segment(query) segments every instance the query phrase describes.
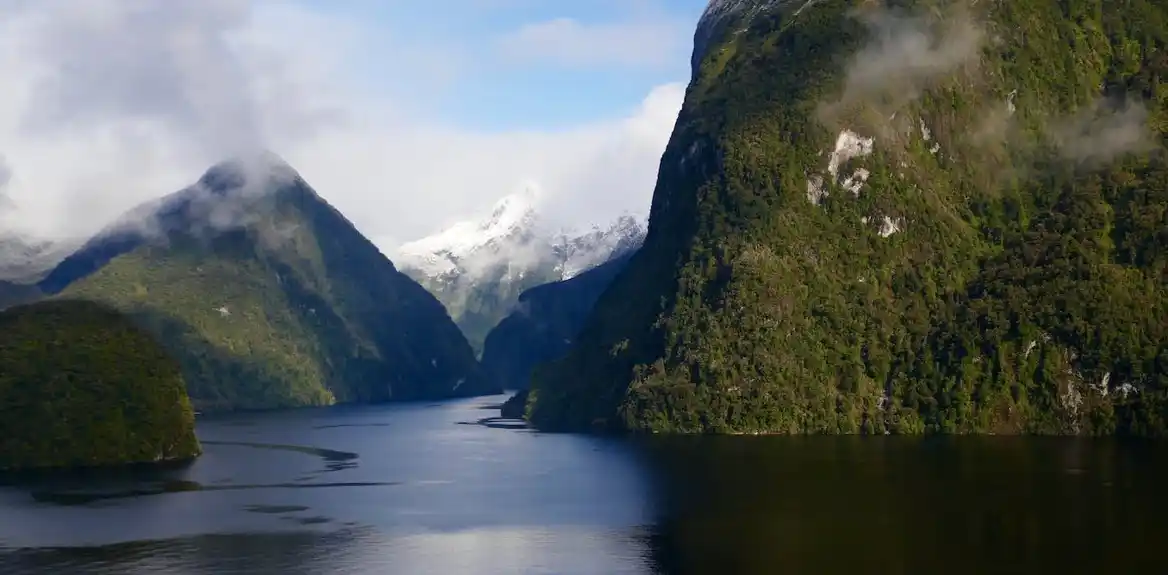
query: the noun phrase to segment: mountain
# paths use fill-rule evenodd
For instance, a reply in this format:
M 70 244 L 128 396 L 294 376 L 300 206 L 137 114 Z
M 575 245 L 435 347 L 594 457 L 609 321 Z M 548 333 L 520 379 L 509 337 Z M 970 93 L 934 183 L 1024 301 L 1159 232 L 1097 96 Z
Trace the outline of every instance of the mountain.
M 524 389 L 528 387 L 532 368 L 538 364 L 559 358 L 569 350 L 597 299 L 612 281 L 625 267 L 632 256 L 632 252 L 622 254 L 611 260 L 569 279 L 542 285 L 529 289 L 520 294 L 517 307 L 487 334 L 481 364 L 489 376 L 507 389 Z
M 272 155 L 236 159 L 213 167 L 192 187 L 137 208 L 61 262 L 37 286 L 48 295 L 102 302 L 128 313 L 154 333 L 180 362 L 195 407 L 202 410 L 259 409 L 352 402 L 442 398 L 497 392 L 497 388 L 483 377 L 469 345 L 436 299 L 402 273 L 342 215 L 317 194 L 291 167 Z
M 526 409 L 536 427 L 694 433 L 941 433 L 1166 435 L 1168 429 L 1168 161 L 1164 146 L 1168 122 L 1168 5 L 1150 0 L 1117 2 L 1036 0 L 984 1 L 721 0 L 710 3 L 696 30 L 693 77 L 660 166 L 645 244 L 601 297 L 568 355 L 536 368 Z
M 202 451 L 194 432 L 194 417 L 178 363 L 147 333 L 122 314 L 103 305 L 81 301 L 48 301 L 14 307 L 0 313 L 0 469 L 101 466 L 191 459 Z
M 30 302 L 40 297 L 41 293 L 35 284 L 73 250 L 79 246 L 78 242 L 64 241 L 59 242 L 40 240 L 29 240 L 15 234 L 0 232 L 0 310 L 22 303 Z
M 401 246 L 396 257 L 402 271 L 423 285 L 442 302 L 475 349 L 481 350 L 487 333 L 512 310 L 524 290 L 547 283 L 567 279 L 632 249 L 643 239 L 644 227 L 634 216 L 621 216 L 606 228 L 595 227 L 586 233 L 552 229 L 537 211 L 539 196 L 536 188 L 528 187 L 497 202 L 489 216 L 479 221 L 460 222 L 439 233 Z
M 11 282 L 0 280 L 0 310 L 16 305 L 33 301 L 40 297 L 41 293 L 38 288 L 34 285 Z
M 68 241 L 29 240 L 16 235 L 0 232 L 0 281 L 31 284 L 38 281 L 70 253 L 79 247 L 80 242 Z

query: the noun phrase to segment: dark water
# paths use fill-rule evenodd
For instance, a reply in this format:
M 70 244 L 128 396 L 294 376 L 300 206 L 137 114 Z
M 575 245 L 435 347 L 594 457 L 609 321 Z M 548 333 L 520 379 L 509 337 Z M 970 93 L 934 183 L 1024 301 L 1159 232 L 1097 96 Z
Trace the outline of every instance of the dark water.
M 1041 439 L 983 438 L 936 440 L 885 438 L 702 438 L 626 441 L 463 424 L 495 414 L 484 407 L 502 400 L 491 398 L 442 404 L 328 409 L 216 418 L 199 423 L 207 454 L 191 465 L 180 469 L 43 477 L 6 477 L 0 495 L 0 573 L 347 574 L 664 574 L 905 573 L 938 574 L 1035 573 L 1167 573 L 1168 559 L 1159 550 L 1168 537 L 1168 451 L 1160 445 Z

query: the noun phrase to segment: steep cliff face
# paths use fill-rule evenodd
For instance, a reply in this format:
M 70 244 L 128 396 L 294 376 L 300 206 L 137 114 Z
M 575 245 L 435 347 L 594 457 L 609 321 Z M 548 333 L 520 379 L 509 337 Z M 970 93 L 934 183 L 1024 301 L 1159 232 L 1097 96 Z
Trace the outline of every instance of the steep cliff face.
M 528 406 L 534 424 L 555 429 L 607 428 L 677 432 L 772 433 L 1164 433 L 1168 414 L 1167 258 L 1168 170 L 1163 149 L 1168 110 L 1168 6 L 1150 0 L 874 1 L 816 0 L 712 1 L 695 35 L 694 76 L 661 165 L 645 244 L 599 302 L 570 354 L 537 370 Z

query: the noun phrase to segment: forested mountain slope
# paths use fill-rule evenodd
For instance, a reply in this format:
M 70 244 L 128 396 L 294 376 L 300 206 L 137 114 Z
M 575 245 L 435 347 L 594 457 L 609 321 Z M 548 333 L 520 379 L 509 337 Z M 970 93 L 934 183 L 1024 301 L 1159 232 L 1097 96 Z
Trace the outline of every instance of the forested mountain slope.
M 178 363 L 149 334 L 119 312 L 105 306 L 86 301 L 47 301 L 13 307 L 0 313 L 0 469 L 85 467 L 191 459 L 202 452 L 194 431 L 194 417 Z
M 1168 166 L 1164 151 L 1168 104 L 1168 4 L 1151 0 L 867 1 L 835 0 L 715 0 L 695 33 L 694 76 L 660 167 L 645 245 L 600 300 L 574 348 L 564 359 L 538 368 L 528 406 L 533 423 L 548 429 L 604 428 L 674 432 L 763 433 L 1051 433 L 1164 435 L 1168 426 Z
M 494 392 L 498 389 L 482 375 L 471 348 L 440 303 L 421 286 L 403 274 L 341 214 L 317 194 L 291 167 L 271 155 L 225 162 L 210 169 L 194 186 L 134 211 L 59 264 L 38 284 L 45 293 L 103 302 L 128 313 L 153 332 L 181 364 L 193 402 L 201 410 L 260 409 L 349 402 L 444 398 Z

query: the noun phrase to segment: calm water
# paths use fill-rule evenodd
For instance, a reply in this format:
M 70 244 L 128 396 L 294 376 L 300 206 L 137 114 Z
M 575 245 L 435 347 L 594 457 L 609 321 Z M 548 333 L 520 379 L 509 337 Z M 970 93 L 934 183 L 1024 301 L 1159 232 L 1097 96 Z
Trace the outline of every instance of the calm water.
M 349 574 L 590 574 L 977 573 L 1164 573 L 1166 562 L 1158 547 L 1168 540 L 1168 450 L 1157 445 L 1059 440 L 989 438 L 929 441 L 891 438 L 701 438 L 629 441 L 533 432 L 472 424 L 497 413 L 484 409 L 502 397 L 450 403 L 327 409 L 214 418 L 198 424 L 207 454 L 185 469 L 82 476 L 5 478 L 0 494 L 0 573 Z

